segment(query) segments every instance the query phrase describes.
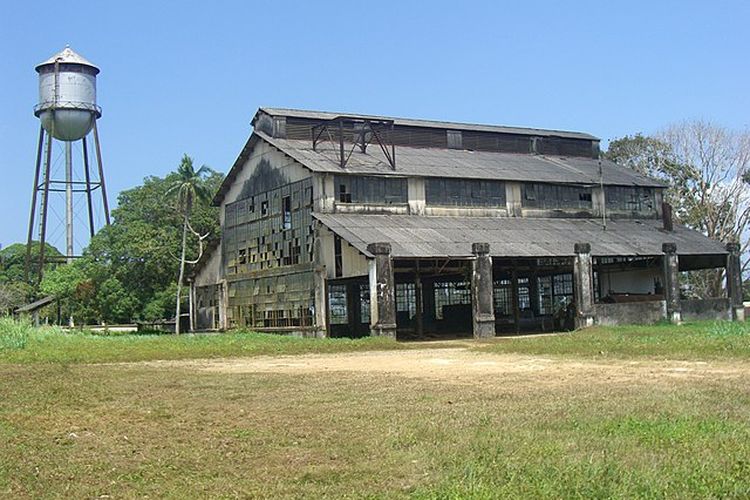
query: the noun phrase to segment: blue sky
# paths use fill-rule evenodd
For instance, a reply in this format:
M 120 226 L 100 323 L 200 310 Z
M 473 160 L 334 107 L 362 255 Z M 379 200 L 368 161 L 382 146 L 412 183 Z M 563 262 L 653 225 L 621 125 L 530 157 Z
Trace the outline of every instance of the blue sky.
M 649 134 L 672 122 L 701 117 L 731 128 L 744 129 L 750 124 L 748 81 L 750 2 L 633 1 L 591 2 L 384 2 L 138 2 L 20 2 L 3 0 L 0 36 L 5 55 L 0 62 L 0 164 L 5 180 L 0 184 L 1 244 L 25 241 L 39 121 L 31 113 L 38 95 L 35 65 L 68 45 L 102 68 L 97 85 L 103 116 L 99 122 L 108 187 L 112 204 L 120 191 L 140 184 L 145 176 L 165 174 L 176 167 L 183 153 L 223 173 L 228 170 L 250 132 L 250 120 L 258 106 L 288 107 L 586 131 L 606 140 L 641 131 Z M 51 241 L 62 248 L 61 231 Z

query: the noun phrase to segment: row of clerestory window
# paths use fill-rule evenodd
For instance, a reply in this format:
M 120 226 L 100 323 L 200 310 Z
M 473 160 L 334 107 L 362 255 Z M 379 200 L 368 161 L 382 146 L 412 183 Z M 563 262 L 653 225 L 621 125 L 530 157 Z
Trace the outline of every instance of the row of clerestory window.
M 425 183 L 425 202 L 429 206 L 488 207 L 506 207 L 505 182 L 496 180 L 450 178 L 426 178 Z M 336 187 L 336 198 L 339 203 L 364 204 L 406 204 L 408 200 L 407 179 L 369 176 L 351 176 L 337 175 L 334 180 Z M 592 210 L 593 206 L 592 186 L 544 183 L 522 183 L 521 204 L 523 208 Z M 605 197 L 608 210 L 639 212 L 653 212 L 655 208 L 655 193 L 652 188 L 633 186 L 605 186 Z

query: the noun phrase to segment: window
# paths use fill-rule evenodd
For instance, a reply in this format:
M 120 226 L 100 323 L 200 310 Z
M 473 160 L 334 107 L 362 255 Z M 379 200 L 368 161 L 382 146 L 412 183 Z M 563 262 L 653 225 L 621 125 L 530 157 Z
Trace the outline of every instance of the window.
M 505 207 L 506 203 L 505 190 L 505 184 L 501 181 L 470 179 L 428 178 L 425 185 L 426 201 L 427 205 L 460 206 L 472 206 Z
M 508 316 L 512 314 L 512 289 L 511 280 L 507 279 L 494 281 L 494 292 L 493 296 L 494 300 L 494 308 L 496 316 Z
M 291 201 L 291 196 L 285 196 L 282 200 L 282 211 L 283 217 L 282 226 L 284 230 L 291 229 L 292 224 Z
M 524 278 L 518 278 L 517 282 L 518 284 L 518 294 L 519 310 L 523 311 L 531 309 L 530 293 L 529 278 L 528 277 Z
M 238 254 L 238 263 L 241 264 L 246 264 L 247 262 L 247 250 L 243 248 L 244 249 L 239 249 Z
M 573 287 L 572 274 L 567 273 L 548 276 L 538 277 L 539 314 L 544 315 L 551 315 L 567 307 L 573 301 Z
M 414 283 L 397 283 L 395 296 L 396 304 L 396 312 L 407 312 L 410 319 L 416 315 L 416 289 Z
M 539 305 L 539 315 L 548 315 L 552 313 L 553 309 L 552 276 L 543 276 L 538 278 L 537 277 L 537 282 Z
M 330 324 L 348 324 L 347 295 L 347 289 L 345 285 L 328 285 L 329 305 Z
M 608 210 L 617 210 L 633 212 L 655 212 L 655 196 L 653 188 L 625 186 L 606 186 L 605 190 L 606 206 Z
M 339 183 L 339 194 L 338 198 L 339 202 L 346 203 L 352 203 L 352 197 L 347 184 L 345 183 Z
M 342 242 L 340 236 L 334 234 L 334 244 L 335 266 L 335 277 L 341 277 L 343 274 L 343 269 L 342 246 Z
M 268 215 L 268 201 L 266 200 L 261 202 L 261 216 L 265 216 Z
M 468 282 L 436 282 L 434 285 L 434 292 L 436 315 L 437 319 L 444 319 L 443 308 L 445 306 L 464 304 L 471 304 L 471 294 L 470 287 Z
M 407 180 L 404 178 L 396 178 L 365 176 L 336 176 L 335 183 L 338 187 L 338 202 L 344 203 L 400 204 L 399 203 L 408 203 L 407 190 Z
M 522 207 L 549 209 L 592 209 L 592 193 L 590 187 L 539 183 L 524 183 L 522 189 Z
M 360 319 L 361 323 L 368 324 L 370 323 L 370 301 L 369 284 L 360 284 L 359 290 L 360 296 Z

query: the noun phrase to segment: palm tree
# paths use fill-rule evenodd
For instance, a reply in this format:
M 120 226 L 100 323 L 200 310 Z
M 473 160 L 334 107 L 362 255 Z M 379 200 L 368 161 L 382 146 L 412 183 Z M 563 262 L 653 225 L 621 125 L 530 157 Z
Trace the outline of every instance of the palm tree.
M 189 220 L 193 206 L 196 200 L 209 200 L 210 192 L 203 182 L 204 178 L 209 172 L 209 168 L 204 165 L 196 171 L 193 165 L 193 160 L 185 153 L 177 170 L 177 178 L 170 186 L 166 192 L 167 196 L 175 196 L 177 204 L 183 218 L 180 264 L 176 298 L 175 333 L 180 334 L 181 289 L 183 285 L 186 256 L 187 233 L 189 229 L 192 231 Z

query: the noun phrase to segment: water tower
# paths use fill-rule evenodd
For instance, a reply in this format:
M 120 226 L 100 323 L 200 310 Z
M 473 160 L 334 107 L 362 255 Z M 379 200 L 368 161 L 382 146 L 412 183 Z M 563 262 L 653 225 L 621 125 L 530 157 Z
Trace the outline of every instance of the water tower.
M 96 103 L 96 76 L 99 72 L 98 68 L 68 47 L 63 50 L 35 67 L 39 77 L 39 102 L 34 108 L 34 113 L 41 121 L 38 145 L 27 241 L 26 274 L 28 278 L 31 261 L 31 252 L 37 212 L 40 247 L 39 258 L 39 278 L 41 278 L 45 261 L 45 244 L 47 240 L 48 220 L 51 193 L 64 193 L 66 249 L 64 259 L 69 263 L 74 259 L 74 226 L 76 205 L 74 198 L 85 195 L 90 237 L 95 234 L 94 215 L 94 192 L 100 190 L 105 222 L 109 226 L 109 210 L 106 193 L 100 143 L 96 122 L 101 115 L 101 109 Z M 64 177 L 59 179 L 53 160 L 54 141 L 62 142 L 64 149 Z M 74 177 L 73 158 L 73 145 L 79 141 L 81 145 L 83 176 Z M 92 177 L 90 168 L 87 136 L 92 132 L 98 176 Z

